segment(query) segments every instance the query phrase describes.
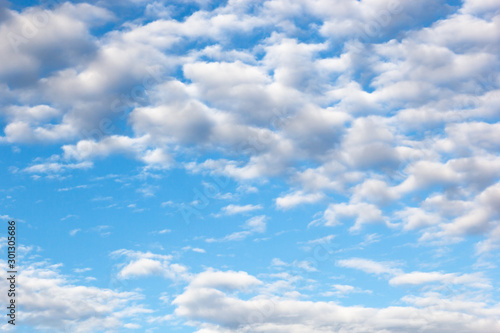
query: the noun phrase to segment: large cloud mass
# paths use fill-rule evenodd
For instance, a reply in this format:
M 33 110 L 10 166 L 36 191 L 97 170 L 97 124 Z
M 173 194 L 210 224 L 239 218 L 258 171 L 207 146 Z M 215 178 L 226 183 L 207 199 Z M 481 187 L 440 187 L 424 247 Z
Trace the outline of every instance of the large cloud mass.
M 49 145 L 58 149 L 58 154 L 37 157 L 32 163 L 10 169 L 14 173 L 37 177 L 93 168 L 95 161 L 119 154 L 140 163 L 144 172 L 160 173 L 177 168 L 196 174 L 226 176 L 248 187 L 278 178 L 289 188 L 268 203 L 282 213 L 308 205 L 324 205 L 309 222 L 308 228 L 345 226 L 347 235 L 362 235 L 367 228 L 378 227 L 398 235 L 417 234 L 418 247 L 472 241 L 478 258 L 485 258 L 500 247 L 500 1 L 466 0 L 458 4 L 437 0 L 414 1 L 344 0 L 232 0 L 218 4 L 211 1 L 135 2 L 125 3 L 141 13 L 140 17 L 122 18 L 113 3 L 65 3 L 14 10 L 4 5 L 0 13 L 0 60 L 0 93 L 1 145 Z M 419 295 L 406 295 L 387 307 L 344 306 L 331 301 L 317 301 L 280 297 L 268 292 L 272 285 L 246 272 L 208 269 L 196 275 L 183 265 L 171 263 L 172 257 L 119 249 L 112 256 L 127 259 L 120 267 L 118 278 L 124 280 L 156 275 L 188 285 L 173 301 L 176 316 L 197 327 L 198 332 L 500 332 L 499 305 L 491 303 L 484 294 L 470 299 L 444 299 L 434 288 Z M 27 266 L 21 278 L 25 293 L 26 321 L 42 329 L 60 329 L 68 322 L 80 322 L 79 330 L 114 329 L 136 314 L 120 312 L 139 294 L 73 285 L 52 266 Z M 486 289 L 492 285 L 480 273 L 410 272 L 357 258 L 336 261 L 338 267 L 353 268 L 388 279 L 390 287 L 438 283 Z M 233 243 L 267 232 L 266 215 L 245 219 L 242 230 L 217 238 L 204 237 L 207 243 Z M 216 217 L 246 214 L 266 206 L 259 204 L 226 205 Z M 289 264 L 278 261 L 282 267 L 310 267 L 298 261 Z M 97 299 L 95 306 L 73 300 L 86 298 Z M 55 298 L 47 308 L 42 310 L 42 300 Z

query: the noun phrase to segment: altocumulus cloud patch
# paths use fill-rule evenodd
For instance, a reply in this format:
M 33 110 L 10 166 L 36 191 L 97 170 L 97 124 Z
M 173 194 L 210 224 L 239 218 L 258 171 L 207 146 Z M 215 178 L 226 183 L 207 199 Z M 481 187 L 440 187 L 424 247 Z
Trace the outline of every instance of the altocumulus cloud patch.
M 497 278 L 500 243 L 500 56 L 500 3 L 486 0 L 442 1 L 261 0 L 200 1 L 161 1 L 0 3 L 0 217 L 5 224 L 0 231 L 3 273 L 8 271 L 8 221 L 16 220 L 17 271 L 16 325 L 0 322 L 1 331 L 38 332 L 219 332 L 500 332 L 500 309 Z M 8 294 L 1 294 L 2 305 L 10 302 Z

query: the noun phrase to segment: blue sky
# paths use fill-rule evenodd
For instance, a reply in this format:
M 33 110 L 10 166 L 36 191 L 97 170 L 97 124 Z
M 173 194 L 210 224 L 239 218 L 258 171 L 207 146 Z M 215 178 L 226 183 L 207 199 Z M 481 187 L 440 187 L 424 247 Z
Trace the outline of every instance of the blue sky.
M 153 1 L 0 1 L 0 219 L 17 221 L 19 266 L 18 332 L 159 332 L 238 333 L 401 332 L 500 332 L 499 284 L 500 216 L 500 3 L 490 0 L 440 1 L 261 0 L 195 0 Z M 1 265 L 5 266 L 6 227 L 0 231 Z M 0 323 L 2 332 L 14 330 L 5 322 Z M 9 301 L 1 292 L 2 305 Z

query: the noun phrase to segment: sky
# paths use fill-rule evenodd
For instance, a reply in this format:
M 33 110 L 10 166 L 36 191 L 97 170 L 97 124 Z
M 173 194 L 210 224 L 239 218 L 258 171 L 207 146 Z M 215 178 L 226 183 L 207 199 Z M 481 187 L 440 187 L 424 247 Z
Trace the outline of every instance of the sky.
M 290 0 L 26 1 L 0 1 L 0 215 L 0 264 L 7 275 L 7 220 L 17 221 L 18 289 L 16 327 L 0 321 L 1 332 L 159 332 L 236 333 L 415 332 L 421 333 L 500 332 L 500 2 L 496 0 L 443 1 L 439 0 Z M 0 303 L 7 304 L 7 283 L 1 283 Z

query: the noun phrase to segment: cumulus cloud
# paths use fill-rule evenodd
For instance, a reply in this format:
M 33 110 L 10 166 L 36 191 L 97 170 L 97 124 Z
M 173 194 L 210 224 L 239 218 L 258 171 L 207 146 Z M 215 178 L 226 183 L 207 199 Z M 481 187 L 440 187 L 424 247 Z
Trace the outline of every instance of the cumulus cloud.
M 344 306 L 331 302 L 300 301 L 276 296 L 259 295 L 251 297 L 245 297 L 241 294 L 250 287 L 254 288 L 259 285 L 258 280 L 242 272 L 216 272 L 222 282 L 227 278 L 241 281 L 236 285 L 230 284 L 229 290 L 226 284 L 192 283 L 185 288 L 184 292 L 175 298 L 173 303 L 176 307 L 176 315 L 189 319 L 199 332 L 230 332 L 235 330 L 242 332 L 326 332 L 342 330 L 353 332 L 374 331 L 400 331 L 415 332 L 424 328 L 424 332 L 452 332 L 456 330 L 474 330 L 480 332 L 488 332 L 500 325 L 495 314 L 498 311 L 479 302 L 469 302 L 467 307 L 457 307 L 451 302 L 438 299 L 436 294 L 419 297 L 408 296 L 402 299 L 411 306 L 393 306 L 385 308 L 375 308 L 356 306 Z M 355 288 L 348 285 L 336 285 L 335 290 L 342 292 L 352 292 Z M 207 276 L 214 275 L 213 271 L 199 273 L 202 281 L 209 280 Z M 437 302 L 441 303 L 438 309 L 434 306 Z
M 354 225 L 349 230 L 352 232 L 360 231 L 364 224 L 373 223 L 382 223 L 384 222 L 388 225 L 390 225 L 388 221 L 384 217 L 381 210 L 373 204 L 362 203 L 350 204 L 340 203 L 342 204 L 330 204 L 323 214 L 323 220 L 325 225 L 330 226 L 341 224 L 340 219 L 346 218 L 355 218 Z
M 189 279 L 190 275 L 187 268 L 183 265 L 175 263 L 171 263 L 172 256 L 156 254 L 149 252 L 144 252 L 121 249 L 112 252 L 110 256 L 115 258 L 124 257 L 129 261 L 119 265 L 119 271 L 117 274 L 117 278 L 124 279 L 137 278 L 152 275 L 157 275 L 176 281 Z
M 262 284 L 262 282 L 245 272 L 241 271 L 237 272 L 231 271 L 221 271 L 209 270 L 198 274 L 191 282 L 189 286 L 199 288 L 213 288 L 225 290 L 240 290 L 254 286 Z
M 425 241 L 443 238 L 447 239 L 460 238 L 470 235 L 486 233 L 495 230 L 499 213 L 497 204 L 499 196 L 499 191 L 500 185 L 496 183 L 475 196 L 472 200 L 464 201 L 445 201 L 449 209 L 455 207 L 458 209 L 447 216 L 446 223 L 442 223 L 433 228 L 424 232 L 421 239 Z M 441 209 L 444 198 L 437 196 L 427 201 L 426 209 Z M 480 244 L 487 244 L 494 243 L 495 233 L 493 232 L 488 239 Z M 418 219 L 418 216 L 413 216 L 412 219 Z M 422 214 L 428 214 L 424 210 Z
M 104 329 L 109 330 L 118 329 L 124 325 L 135 321 L 140 317 L 153 311 L 138 303 L 144 296 L 136 292 L 126 292 L 80 284 L 72 278 L 60 273 L 60 265 L 52 265 L 46 262 L 31 262 L 19 267 L 19 273 L 17 281 L 17 286 L 22 296 L 22 313 L 17 324 L 39 330 L 85 332 Z M 5 304 L 8 300 L 5 294 L 2 298 Z M 8 330 L 7 324 L 1 328 Z M 1 264 L 6 267 L 6 262 Z
M 305 193 L 301 191 L 297 191 L 278 198 L 275 200 L 277 208 L 284 209 L 288 209 L 301 204 L 306 203 L 314 203 L 320 200 L 324 197 L 322 193 Z
M 10 170 L 15 176 L 56 177 L 94 168 L 94 161 L 121 154 L 141 164 L 144 177 L 178 167 L 190 173 L 234 178 L 242 190 L 239 194 L 263 193 L 262 184 L 285 184 L 272 197 L 280 215 L 299 205 L 321 206 L 310 225 L 334 227 L 352 237 L 370 228 L 384 229 L 393 236 L 419 236 L 418 242 L 433 246 L 451 241 L 472 240 L 477 255 L 484 256 L 500 247 L 499 172 L 500 18 L 498 0 L 466 0 L 452 5 L 444 0 L 396 1 L 279 0 L 214 2 L 201 0 L 188 1 L 189 10 L 179 10 L 186 2 L 155 3 L 133 0 L 124 3 L 141 17 L 122 16 L 117 2 L 59 3 L 46 10 L 38 5 L 19 10 L 0 8 L 0 59 L 10 60 L 0 64 L 0 145 L 48 145 L 37 158 L 16 163 Z M 195 276 L 184 266 L 172 262 L 172 256 L 120 249 L 111 255 L 121 259 L 117 277 L 127 279 L 156 275 L 191 284 L 175 299 L 176 313 L 202 332 L 259 332 L 404 331 L 449 332 L 498 330 L 498 306 L 474 301 L 452 304 L 432 294 L 402 298 L 406 304 L 385 308 L 351 307 L 329 302 L 300 301 L 260 294 L 240 296 L 239 289 L 256 290 L 266 283 L 242 271 L 208 270 Z M 337 268 L 356 269 L 388 279 L 390 286 L 449 285 L 486 290 L 492 283 L 480 273 L 404 270 L 393 262 L 352 258 L 337 260 Z M 142 329 L 136 322 L 125 322 L 121 307 L 138 295 L 71 285 L 67 278 L 42 265 L 48 278 L 28 269 L 25 281 L 49 282 L 47 291 L 32 289 L 46 299 L 58 293 L 98 299 L 103 329 L 125 328 Z M 241 220 L 239 230 L 212 237 L 201 236 L 208 242 L 242 241 L 267 231 L 266 215 Z M 62 320 L 81 323 L 81 330 L 96 330 L 96 320 L 80 309 L 81 317 L 66 312 L 52 324 L 32 311 L 28 317 L 39 329 L 59 330 Z M 218 214 L 236 217 L 263 209 L 267 203 L 224 206 Z M 315 265 L 300 259 L 275 262 L 276 266 L 317 273 Z M 136 191 L 151 201 L 159 192 L 160 186 L 146 184 Z M 330 292 L 340 295 L 365 289 L 338 282 Z M 305 244 L 304 248 L 333 241 L 333 235 L 323 234 Z M 72 309 L 67 296 L 55 307 Z M 65 231 L 72 236 L 80 235 L 80 228 Z M 377 237 L 365 236 L 365 245 Z M 164 206 L 177 205 L 165 200 Z

